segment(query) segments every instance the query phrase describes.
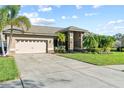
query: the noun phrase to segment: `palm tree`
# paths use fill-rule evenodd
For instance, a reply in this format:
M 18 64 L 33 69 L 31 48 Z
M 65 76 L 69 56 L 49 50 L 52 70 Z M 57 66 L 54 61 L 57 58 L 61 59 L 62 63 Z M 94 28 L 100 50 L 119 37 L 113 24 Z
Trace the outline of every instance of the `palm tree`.
M 100 36 L 101 38 L 99 43 L 102 45 L 99 47 L 103 48 L 112 47 L 114 42 L 115 42 L 115 41 L 114 37 L 110 36 Z
M 96 41 L 97 39 L 98 44 L 98 48 L 102 48 L 104 52 L 106 52 L 108 48 L 109 51 L 113 46 L 115 41 L 115 38 L 111 36 L 99 35 L 98 34 Z
M 98 43 L 93 34 L 86 34 L 88 35 L 84 35 L 84 39 L 83 46 L 88 49 L 97 48 L 98 47 Z
M 113 47 L 115 40 L 112 36 L 106 36 L 103 40 L 103 45 L 104 51 L 108 50 L 106 49 L 109 48 L 111 49 Z
M 4 7 L 8 10 L 8 25 L 10 25 L 10 30 L 9 43 L 7 49 L 7 54 L 9 54 L 11 44 L 12 40 L 13 31 L 14 27 L 18 27 L 22 29 L 22 31 L 27 31 L 31 26 L 31 24 L 28 18 L 24 16 L 18 16 L 19 10 L 20 10 L 20 6 L 18 5 L 9 5 Z M 23 29 L 26 28 L 26 30 Z
M 7 24 L 7 16 L 8 14 L 6 9 L 5 8 L 1 8 L 0 11 L 0 31 L 1 43 L 2 53 L 4 57 L 5 55 L 4 47 L 3 36 L 3 30 Z
M 58 32 L 57 34 L 58 40 L 61 46 L 62 45 L 66 42 L 65 41 L 66 37 L 65 34 Z

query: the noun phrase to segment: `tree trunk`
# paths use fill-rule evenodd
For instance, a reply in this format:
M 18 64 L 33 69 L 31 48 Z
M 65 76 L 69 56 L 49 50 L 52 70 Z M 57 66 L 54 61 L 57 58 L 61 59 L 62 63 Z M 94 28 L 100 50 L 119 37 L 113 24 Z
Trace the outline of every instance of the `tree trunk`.
M 11 25 L 11 29 L 9 39 L 7 50 L 7 55 L 9 55 L 10 51 L 11 44 L 12 40 L 12 36 L 13 32 L 12 34 L 13 30 L 13 25 Z
M 4 45 L 3 38 L 3 34 L 1 30 L 0 36 L 1 34 L 0 38 L 1 36 L 1 42 L 2 54 L 3 56 L 7 56 L 5 54 Z

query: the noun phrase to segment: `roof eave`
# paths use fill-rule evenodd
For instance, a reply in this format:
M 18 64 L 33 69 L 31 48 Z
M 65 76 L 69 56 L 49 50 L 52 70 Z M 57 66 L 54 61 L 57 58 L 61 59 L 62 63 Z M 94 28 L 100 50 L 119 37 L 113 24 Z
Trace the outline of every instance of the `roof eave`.
M 13 33 L 13 35 L 35 35 L 48 36 L 53 36 L 53 37 L 57 35 L 53 34 L 46 34 L 34 33 Z M 7 34 L 7 35 L 11 33 L 6 32 L 6 33 L 3 34 Z

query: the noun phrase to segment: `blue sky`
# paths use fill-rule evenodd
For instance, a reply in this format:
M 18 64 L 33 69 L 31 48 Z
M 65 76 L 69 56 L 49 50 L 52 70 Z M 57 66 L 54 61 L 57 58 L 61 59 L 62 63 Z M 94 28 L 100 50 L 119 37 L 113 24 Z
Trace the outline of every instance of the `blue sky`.
M 24 15 L 28 17 L 31 21 L 33 25 L 38 25 L 58 27 L 62 27 L 75 26 L 85 29 L 89 30 L 91 32 L 98 33 L 96 34 L 101 34 L 112 35 L 118 33 L 124 33 L 124 8 L 123 4 L 122 6 L 117 5 L 115 6 L 108 6 L 90 5 L 81 5 L 83 6 L 75 5 L 62 5 L 48 6 L 38 5 L 32 6 L 29 5 L 25 6 L 21 6 L 20 15 Z

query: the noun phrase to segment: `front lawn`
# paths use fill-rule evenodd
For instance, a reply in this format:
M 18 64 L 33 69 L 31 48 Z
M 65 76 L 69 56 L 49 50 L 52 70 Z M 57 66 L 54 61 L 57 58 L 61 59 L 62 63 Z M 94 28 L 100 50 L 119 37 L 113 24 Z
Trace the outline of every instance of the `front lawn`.
M 93 54 L 79 53 L 74 53 L 60 54 L 58 55 L 65 57 L 70 58 L 84 62 L 85 62 L 97 65 L 109 65 L 120 64 L 124 64 L 124 52 L 114 52 L 111 54 Z
M 15 61 L 13 57 L 0 57 L 0 83 L 2 81 L 11 80 L 17 78 L 19 74 L 18 73 L 17 67 L 16 66 Z

